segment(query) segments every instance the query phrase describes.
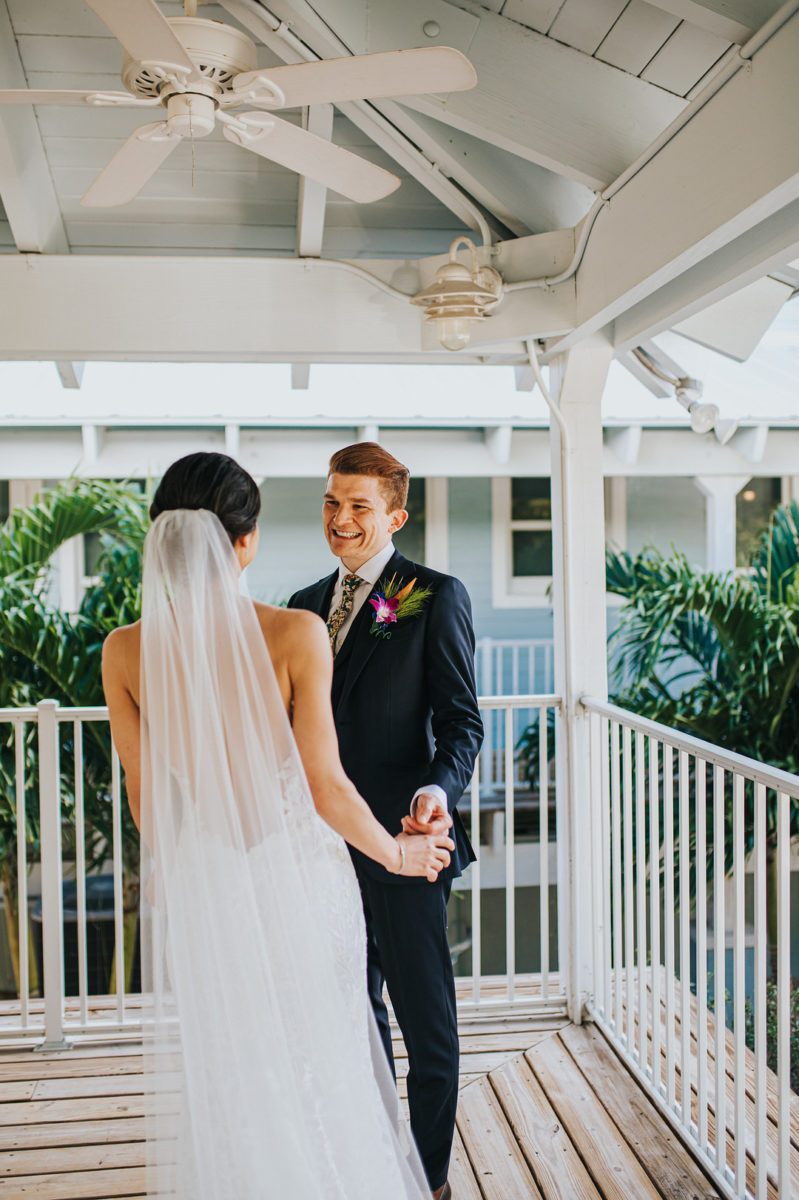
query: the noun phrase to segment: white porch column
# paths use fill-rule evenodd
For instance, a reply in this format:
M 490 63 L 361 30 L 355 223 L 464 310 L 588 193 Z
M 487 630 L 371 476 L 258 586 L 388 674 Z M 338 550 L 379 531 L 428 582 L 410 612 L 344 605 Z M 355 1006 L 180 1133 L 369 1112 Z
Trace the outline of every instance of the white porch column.
M 563 418 L 565 432 L 551 419 L 551 451 L 553 542 L 553 597 L 555 652 L 555 688 L 563 700 L 563 746 L 558 783 L 559 962 L 572 1022 L 581 1022 L 586 1001 L 593 995 L 591 865 L 599 834 L 591 829 L 591 776 L 589 760 L 589 723 L 577 705 L 585 693 L 604 700 L 607 696 L 603 442 L 600 402 L 613 352 L 607 342 L 591 338 L 551 361 L 551 392 Z
M 736 564 L 736 496 L 752 476 L 742 475 L 738 476 L 696 476 L 694 482 L 705 497 L 706 563 L 706 570 L 717 571 L 733 571 Z

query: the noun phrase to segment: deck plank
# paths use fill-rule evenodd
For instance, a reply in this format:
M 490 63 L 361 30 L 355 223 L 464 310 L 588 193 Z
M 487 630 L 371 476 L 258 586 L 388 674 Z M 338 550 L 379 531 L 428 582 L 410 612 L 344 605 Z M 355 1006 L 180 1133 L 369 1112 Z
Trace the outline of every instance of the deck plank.
M 482 1194 L 460 1134 L 456 1127 L 454 1135 L 452 1153 L 448 1176 L 454 1197 L 458 1200 L 482 1200 Z
M 136 1142 L 145 1140 L 147 1124 L 144 1115 L 138 1117 L 30 1124 L 3 1128 L 0 1138 L 0 1143 L 4 1150 L 18 1150 L 37 1147 L 41 1148 L 76 1145 L 101 1145 L 108 1142 Z
M 603 1036 L 595 1027 L 571 1025 L 558 1034 L 593 1090 L 601 1099 L 609 1114 L 665 1200 L 683 1200 L 696 1195 L 706 1200 L 720 1198 L 720 1193 L 700 1169 L 650 1101 L 625 1069 Z
M 14 1176 L 71 1172 L 109 1168 L 145 1166 L 145 1143 L 141 1141 L 128 1142 L 113 1142 L 98 1146 L 92 1145 L 27 1149 L 15 1151 L 0 1151 L 0 1179 Z
M 457 1119 L 457 1125 L 464 1142 L 476 1177 L 485 1200 L 543 1200 L 523 1155 L 508 1125 L 501 1107 L 487 1078 L 482 1078 L 461 1090 Z
M 29 1196 L 39 1200 L 96 1200 L 100 1198 L 130 1196 L 142 1193 L 146 1187 L 144 1167 L 132 1167 L 93 1171 L 66 1172 L 55 1174 L 39 1174 L 16 1177 L 13 1182 L 13 1191 L 5 1192 L 9 1200 L 26 1200 Z
M 546 1200 L 603 1200 L 572 1142 L 525 1058 L 521 1054 L 490 1074 L 490 1080 L 515 1137 Z
M 660 1200 L 660 1194 L 608 1114 L 601 1101 L 590 1087 L 561 1040 L 557 1037 L 529 1050 L 525 1056 L 553 1108 L 594 1179 L 604 1200 Z

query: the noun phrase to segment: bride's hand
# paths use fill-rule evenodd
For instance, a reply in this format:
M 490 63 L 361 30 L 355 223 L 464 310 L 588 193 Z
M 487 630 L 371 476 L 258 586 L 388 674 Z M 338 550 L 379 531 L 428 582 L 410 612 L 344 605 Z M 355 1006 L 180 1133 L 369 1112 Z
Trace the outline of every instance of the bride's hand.
M 435 882 L 440 871 L 450 864 L 450 852 L 456 848 L 454 842 L 444 834 L 432 836 L 422 835 L 411 835 L 402 832 L 395 839 L 401 849 L 398 866 L 394 873 L 410 877 L 426 877 L 428 881 Z

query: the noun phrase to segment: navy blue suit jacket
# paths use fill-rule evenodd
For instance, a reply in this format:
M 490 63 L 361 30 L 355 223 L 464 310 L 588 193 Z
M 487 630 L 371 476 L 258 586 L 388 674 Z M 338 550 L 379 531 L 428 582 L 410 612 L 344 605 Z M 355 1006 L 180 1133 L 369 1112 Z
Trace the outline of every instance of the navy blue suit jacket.
M 416 790 L 424 785 L 437 784 L 446 792 L 454 823 L 451 836 L 457 845 L 450 865 L 439 878 L 455 878 L 475 857 L 456 807 L 470 780 L 483 737 L 483 727 L 477 704 L 474 664 L 474 638 L 469 597 L 461 581 L 412 562 L 396 551 L 370 596 L 379 591 L 381 582 L 396 575 L 398 580 L 431 588 L 433 594 L 418 616 L 398 619 L 387 639 L 370 633 L 374 610 L 367 600 L 357 615 L 335 660 L 332 699 L 342 766 L 381 823 L 395 836 Z M 339 571 L 292 595 L 288 607 L 309 609 L 327 620 L 337 576 Z M 400 878 L 358 852 L 352 851 L 357 868 L 385 882 L 412 884 L 425 881 Z

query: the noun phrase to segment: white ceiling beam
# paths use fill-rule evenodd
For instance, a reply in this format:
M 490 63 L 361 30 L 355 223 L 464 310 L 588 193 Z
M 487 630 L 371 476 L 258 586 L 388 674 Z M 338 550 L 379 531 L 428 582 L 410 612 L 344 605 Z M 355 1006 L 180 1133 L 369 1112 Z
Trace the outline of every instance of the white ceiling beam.
M 92 423 L 84 423 L 81 428 L 83 456 L 83 467 L 97 462 L 100 457 L 103 447 L 105 435 L 105 428 Z
M 642 427 L 638 425 L 631 425 L 605 430 L 604 444 L 607 448 L 619 461 L 627 466 L 634 466 L 638 459 L 640 451 L 642 435 Z
M 33 108 L 28 106 L 5 106 L 0 117 L 0 195 L 17 249 L 22 252 L 65 254 L 69 248 L 59 206 Z M 5 0 L 0 0 L 0 89 L 27 88 L 27 80 L 19 55 Z
M 513 437 L 513 426 L 507 424 L 493 427 L 486 427 L 484 431 L 484 439 L 494 461 L 499 465 L 505 465 L 510 461 Z
M 479 15 L 479 24 L 466 51 L 479 76 L 476 88 L 440 97 L 404 97 L 400 104 L 428 115 L 596 190 L 618 177 L 680 112 L 686 101 L 637 78 L 498 15 L 461 0 L 468 11 Z M 419 44 L 418 33 L 409 19 L 407 45 Z M 407 6 L 394 6 L 404 14 Z
M 234 459 L 238 459 L 240 451 L 240 426 L 236 423 L 227 423 L 225 426 L 225 452 Z
M 615 348 L 621 353 L 784 263 L 799 252 L 799 143 L 793 121 L 786 116 L 799 108 L 799 14 L 793 15 L 754 56 L 752 70 L 739 70 L 619 189 L 597 219 L 576 277 L 577 319 L 574 330 L 558 344 L 557 353 L 601 328 L 612 329 Z
M 535 374 L 532 367 L 528 364 L 517 364 L 514 366 L 515 388 L 516 392 L 532 392 L 536 385 Z
M 754 464 L 759 464 L 763 462 L 768 441 L 769 427 L 768 423 L 764 423 L 739 429 L 728 442 L 729 446 L 748 461 Z
M 56 361 L 55 366 L 63 387 L 67 389 L 80 389 L 85 367 L 85 363 L 80 362 L 62 361 Z
M 356 432 L 356 442 L 379 442 L 380 438 L 380 432 L 379 425 L 373 421 L 365 424 L 358 426 Z
M 427 347 L 421 312 L 404 299 L 387 294 L 369 280 L 320 260 L 146 256 L 28 256 L 0 255 L 0 294 L 14 297 L 0 324 L 0 358 L 57 361 L 229 361 L 324 362 L 357 361 L 455 361 L 435 340 Z M 519 362 L 521 336 L 553 337 L 570 329 L 573 318 L 573 293 L 567 288 L 552 292 L 541 289 L 512 293 L 480 333 L 494 341 L 514 341 L 498 350 L 501 359 Z M 552 262 L 551 250 L 563 240 L 559 234 L 524 238 L 517 255 L 534 242 Z M 386 279 L 396 269 L 392 260 L 359 260 L 358 266 Z M 457 357 L 457 362 L 476 361 L 477 348 Z M 224 305 L 208 305 L 208 294 L 226 296 Z M 169 313 L 151 297 L 169 295 Z M 532 258 L 532 268 L 541 271 L 541 263 Z
M 299 175 L 297 235 L 297 254 L 301 257 L 320 257 L 323 247 L 327 187 L 305 176 Z M 305 130 L 330 142 L 332 136 L 334 108 L 329 104 L 312 105 L 303 111 L 302 123 Z

